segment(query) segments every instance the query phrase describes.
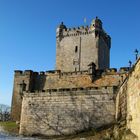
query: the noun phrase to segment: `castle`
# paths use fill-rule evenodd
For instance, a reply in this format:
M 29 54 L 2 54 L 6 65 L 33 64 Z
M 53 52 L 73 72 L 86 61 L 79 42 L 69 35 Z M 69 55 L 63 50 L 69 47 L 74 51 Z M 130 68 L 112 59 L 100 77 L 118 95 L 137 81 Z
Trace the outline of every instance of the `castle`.
M 127 120 L 127 98 L 121 93 L 126 92 L 127 89 L 124 90 L 125 84 L 129 76 L 130 70 L 132 74 L 136 67 L 140 66 L 139 61 L 133 66 L 133 70 L 128 67 L 123 67 L 118 71 L 114 68 L 109 68 L 110 58 L 111 38 L 104 30 L 102 26 L 102 21 L 97 17 L 92 21 L 90 26 L 83 26 L 75 28 L 67 28 L 62 22 L 56 30 L 56 70 L 41 72 L 40 73 L 29 70 L 22 71 L 18 70 L 15 71 L 13 95 L 12 100 L 12 111 L 11 115 L 13 120 L 20 121 L 20 134 L 27 135 L 41 134 L 49 136 L 58 135 L 65 135 L 74 134 L 88 129 L 97 128 L 114 123 L 117 120 Z M 132 115 L 129 115 L 129 119 L 133 116 Z
M 90 26 L 85 27 L 81 27 L 69 29 L 64 25 L 62 21 L 61 25 L 57 28 L 56 34 L 57 44 L 56 50 L 57 48 L 56 55 L 56 69 L 65 72 L 84 71 L 88 70 L 88 65 L 93 62 L 97 67 L 97 69 L 104 69 L 109 68 L 109 60 L 111 43 L 111 39 L 109 35 L 104 31 L 102 27 L 102 23 L 100 19 L 96 18 L 96 19 L 92 21 Z

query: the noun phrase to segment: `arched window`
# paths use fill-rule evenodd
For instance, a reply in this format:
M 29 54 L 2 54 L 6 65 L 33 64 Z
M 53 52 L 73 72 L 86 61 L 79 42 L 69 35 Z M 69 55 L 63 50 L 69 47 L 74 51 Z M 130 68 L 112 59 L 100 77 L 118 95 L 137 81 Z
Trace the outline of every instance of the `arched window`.
M 79 52 L 78 51 L 78 46 L 75 46 L 75 53 Z

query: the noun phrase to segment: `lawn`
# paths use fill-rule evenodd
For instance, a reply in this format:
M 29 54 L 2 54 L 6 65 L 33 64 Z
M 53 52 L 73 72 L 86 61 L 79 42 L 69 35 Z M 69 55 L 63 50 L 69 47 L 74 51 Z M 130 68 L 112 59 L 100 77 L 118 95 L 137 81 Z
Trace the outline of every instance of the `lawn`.
M 17 135 L 19 130 L 19 125 L 16 124 L 16 122 L 6 121 L 8 122 L 0 122 L 0 126 L 2 126 L 2 127 L 7 133 Z

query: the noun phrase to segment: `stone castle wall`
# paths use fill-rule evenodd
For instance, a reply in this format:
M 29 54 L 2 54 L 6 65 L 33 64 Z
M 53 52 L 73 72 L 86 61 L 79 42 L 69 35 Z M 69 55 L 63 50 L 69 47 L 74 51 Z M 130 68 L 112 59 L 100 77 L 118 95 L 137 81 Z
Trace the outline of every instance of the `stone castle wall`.
M 95 62 L 96 65 L 98 65 L 98 46 L 97 48 L 98 42 L 98 38 L 95 38 L 95 33 L 91 34 L 86 34 L 79 36 L 74 36 L 64 37 L 62 40 L 57 43 L 58 44 L 57 47 L 56 65 L 56 69 L 61 70 L 65 72 L 74 71 L 76 70 L 77 71 L 87 70 L 88 68 L 88 63 L 89 65 L 92 61 Z M 77 46 L 77 50 L 76 52 L 76 48 Z
M 117 121 L 122 122 L 125 124 L 126 124 L 127 110 L 127 93 L 126 95 L 127 91 L 127 78 L 122 84 L 120 87 L 116 97 L 116 119 Z
M 128 128 L 130 128 L 134 134 L 136 134 L 140 140 L 140 124 L 139 126 L 140 122 L 140 59 L 139 59 L 133 68 L 131 74 L 130 72 L 129 77 L 127 85 L 127 124 Z
M 27 92 L 28 93 L 33 92 L 37 93 L 42 92 L 55 91 L 62 90 L 82 88 L 82 89 L 87 88 L 91 89 L 89 88 L 95 87 L 93 88 L 98 89 L 101 87 L 105 87 L 108 89 L 112 89 L 113 87 L 117 87 L 120 83 L 121 79 L 121 75 L 122 76 L 126 77 L 126 71 L 122 71 L 118 72 L 117 73 L 115 69 L 109 69 L 105 72 L 103 72 L 99 70 L 96 71 L 96 76 L 94 76 L 93 78 L 92 74 L 87 71 L 75 72 L 67 72 L 55 71 L 39 72 L 41 73 L 34 72 L 30 70 L 22 71 L 15 71 L 14 86 L 12 102 L 12 116 L 13 120 L 20 120 L 21 107 L 22 101 L 22 93 L 20 85 L 21 86 L 23 82 L 23 80 L 26 85 L 26 89 L 23 90 Z
M 115 119 L 119 122 L 124 122 L 131 131 L 140 138 L 140 72 L 140 58 L 131 69 L 127 68 L 121 68 L 119 72 L 114 69 L 107 69 L 109 68 L 111 40 L 110 36 L 105 33 L 102 27 L 102 23 L 100 19 L 96 18 L 91 24 L 90 27 L 67 28 L 63 23 L 57 28 L 56 37 L 57 48 L 56 55 L 56 70 L 54 71 L 40 72 L 40 73 L 29 70 L 24 71 L 15 71 L 11 116 L 14 121 L 20 121 L 20 134 L 27 135 L 34 135 L 39 134 L 51 136 L 52 135 L 67 135 L 76 133 L 88 129 L 96 128 L 113 123 Z M 89 64 L 94 64 L 90 62 L 95 62 L 97 67 L 93 70 L 89 69 Z
M 40 91 L 48 89 L 70 88 L 74 88 L 83 87 L 83 88 L 87 87 L 91 87 L 110 86 L 118 86 L 120 79 L 121 81 L 121 76 L 124 76 L 125 78 L 126 71 L 120 72 L 118 72 L 114 69 L 109 69 L 105 72 L 98 70 L 96 72 L 96 76 L 93 77 L 91 73 L 87 71 L 73 72 L 69 72 L 53 71 L 41 72 L 39 73 L 31 71 L 27 75 L 26 71 L 24 72 L 20 71 L 20 74 L 19 71 L 15 72 L 15 88 L 19 87 L 23 80 L 27 86 L 26 87 L 26 91 Z M 93 79 L 93 83 L 92 81 Z
M 109 68 L 110 66 L 110 46 L 109 48 L 110 44 L 109 46 L 108 42 L 106 42 L 106 39 L 101 36 L 100 37 L 98 43 L 98 62 L 99 68 Z
M 84 26 L 76 28 L 66 28 L 66 26 L 64 24 L 63 27 L 58 27 L 57 30 L 56 39 L 57 37 L 56 54 L 56 69 L 65 72 L 79 71 L 88 70 L 88 65 L 92 62 L 94 62 L 96 65 L 98 69 L 102 69 L 109 68 L 110 58 L 109 59 L 110 53 L 110 45 L 111 43 L 109 35 L 106 34 L 102 29 L 98 28 L 97 28 L 92 25 L 89 28 L 88 26 L 84 27 Z
M 140 105 L 140 71 L 140 59 L 138 60 L 137 60 L 136 64 L 132 67 L 130 72 L 127 78 L 124 82 L 122 86 L 121 86 L 119 91 L 117 95 L 117 107 L 116 105 L 117 110 L 116 115 L 118 120 L 123 120 L 125 119 L 128 130 L 129 128 L 137 137 L 138 135 L 138 139 L 140 139 Z
M 82 89 L 84 90 L 79 89 L 75 91 L 74 89 L 71 89 L 63 91 L 54 91 L 39 93 L 28 93 L 24 95 L 22 105 L 22 109 L 20 125 L 20 134 L 27 135 L 32 135 L 39 134 L 51 136 L 52 135 L 65 135 L 74 134 L 82 131 L 107 125 L 113 122 L 115 118 L 115 110 L 114 93 L 113 95 L 114 90 L 113 87 L 111 91 L 111 89 L 102 88 L 100 89 L 96 89 L 92 88 L 94 89 Z
M 24 72 L 24 75 L 22 71 L 15 71 L 14 83 L 13 94 L 12 101 L 11 114 L 11 118 L 15 121 L 20 121 L 21 112 L 22 98 L 22 92 L 20 87 L 21 85 L 22 82 L 23 84 L 23 80 L 26 84 L 26 89 L 24 90 L 29 91 L 32 89 L 32 77 L 33 79 L 32 71 L 27 70 L 27 71 Z

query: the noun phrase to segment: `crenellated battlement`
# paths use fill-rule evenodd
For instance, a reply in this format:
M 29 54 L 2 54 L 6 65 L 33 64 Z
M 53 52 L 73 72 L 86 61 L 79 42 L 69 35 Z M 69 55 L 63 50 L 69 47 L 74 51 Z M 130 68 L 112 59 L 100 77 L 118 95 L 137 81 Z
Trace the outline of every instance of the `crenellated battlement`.
M 62 72 L 59 70 L 53 70 L 45 71 L 35 72 L 31 70 L 27 70 L 23 71 L 19 70 L 15 70 L 15 76 L 20 76 L 29 75 L 33 74 L 31 75 L 59 75 L 63 76 L 72 75 L 87 74 L 90 72 L 86 71 L 80 71 L 74 72 L 76 71 L 72 72 Z
M 90 30 L 90 28 L 87 24 L 87 26 L 81 26 L 68 28 L 63 29 L 63 32 L 68 31 L 82 31 L 80 32 Z
M 19 70 L 15 70 L 14 73 L 15 71 L 15 76 L 18 76 L 23 74 L 23 71 Z
M 131 67 L 121 67 L 119 70 L 120 73 L 125 72 L 129 72 L 130 68 Z
M 26 71 L 19 70 L 15 70 L 15 76 L 21 76 L 30 75 L 34 76 L 45 75 L 43 76 L 54 75 L 65 76 L 84 75 L 84 74 L 87 75 L 91 74 L 89 70 L 81 71 L 65 72 L 60 71 L 62 70 L 53 70 L 45 71 L 35 72 L 31 70 L 24 70 Z M 103 70 L 96 70 L 96 76 L 101 76 L 103 72 L 104 75 L 113 74 L 118 74 L 129 72 L 130 68 L 128 67 L 122 67 L 118 70 L 115 68 L 111 68 Z
M 121 68 L 117 70 L 116 68 L 110 68 L 105 70 L 106 74 L 117 73 L 121 73 L 125 72 L 123 73 L 129 72 L 130 68 L 128 67 L 121 67 Z
M 19 70 L 15 70 L 15 76 L 25 75 L 29 75 L 33 74 L 33 71 L 31 70 L 27 70 L 23 71 Z
M 90 34 L 94 33 L 96 31 L 90 30 L 92 29 L 88 26 L 81 26 L 79 27 L 78 27 L 74 28 L 76 27 L 70 28 L 66 28 L 62 29 L 62 31 L 60 32 L 61 33 L 56 36 L 57 38 L 60 37 L 65 37 L 78 36 Z
M 106 40 L 110 39 L 110 36 L 102 30 L 97 28 L 93 27 L 87 25 L 87 26 L 74 27 L 70 28 L 66 28 L 62 29 L 62 30 L 59 35 L 58 33 L 56 37 L 58 38 L 61 37 L 65 37 L 78 36 L 91 34 L 95 34 L 95 32 L 97 37 L 98 34 L 103 36 L 105 40 L 108 39 Z
M 25 75 L 29 75 L 33 74 L 33 71 L 31 70 L 25 70 L 24 73 Z
M 33 75 L 42 75 L 53 74 L 57 74 L 61 72 L 58 70 L 52 70 L 48 71 L 44 72 L 46 71 L 35 72 L 31 70 L 24 70 L 26 71 L 19 70 L 15 70 L 15 76 L 20 76 L 31 75 L 35 76 Z
M 65 28 L 62 28 L 61 31 L 58 32 L 56 36 L 56 38 L 72 37 L 73 36 L 81 36 L 91 34 L 95 34 L 95 36 L 102 36 L 105 42 L 110 46 L 111 46 L 110 43 L 111 38 L 110 37 L 106 32 L 103 32 L 105 31 L 97 27 L 90 25 L 91 26 L 86 25 L 88 26 L 83 26 L 75 27 L 67 28 L 65 25 Z
M 105 72 L 109 73 L 113 73 L 111 72 L 116 73 L 117 71 L 117 69 L 115 68 L 108 68 L 110 69 L 106 69 Z

